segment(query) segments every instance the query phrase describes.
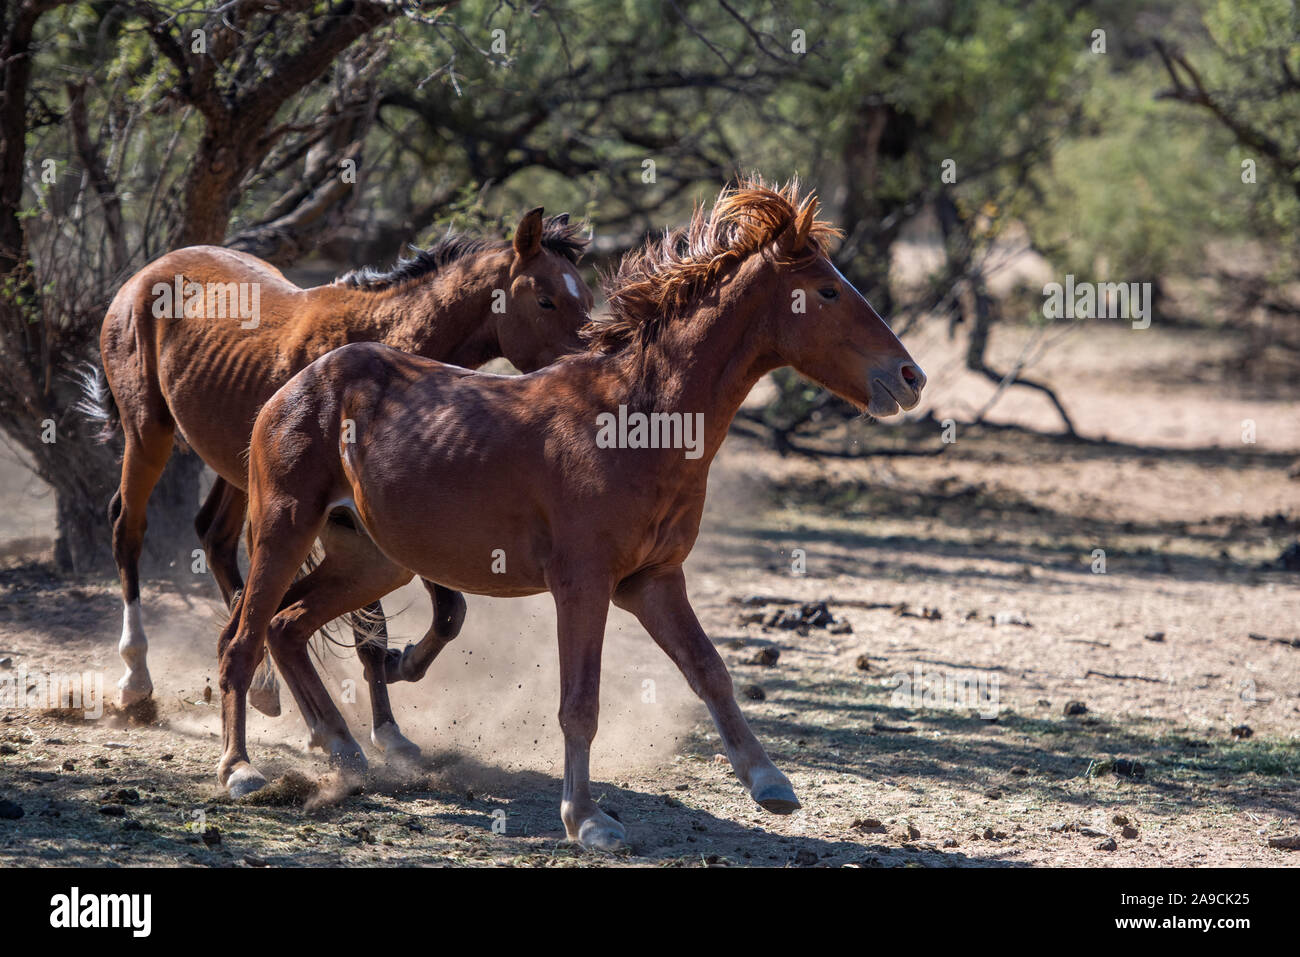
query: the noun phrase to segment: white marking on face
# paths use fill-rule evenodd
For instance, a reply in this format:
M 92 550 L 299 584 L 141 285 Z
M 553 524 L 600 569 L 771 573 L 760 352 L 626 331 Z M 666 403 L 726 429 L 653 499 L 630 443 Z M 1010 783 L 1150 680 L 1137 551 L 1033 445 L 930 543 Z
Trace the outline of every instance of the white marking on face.
M 579 287 L 577 281 L 572 274 L 565 273 L 563 278 L 567 289 L 572 296 L 576 299 L 580 299 Z

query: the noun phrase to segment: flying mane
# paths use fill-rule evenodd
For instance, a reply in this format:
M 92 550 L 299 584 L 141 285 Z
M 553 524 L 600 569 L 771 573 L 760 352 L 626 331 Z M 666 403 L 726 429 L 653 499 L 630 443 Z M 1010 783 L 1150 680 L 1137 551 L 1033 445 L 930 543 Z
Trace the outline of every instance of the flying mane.
M 581 332 L 591 351 L 608 355 L 638 344 L 643 347 L 657 338 L 665 326 L 678 318 L 689 304 L 727 269 L 770 245 L 795 221 L 816 207 L 816 194 L 801 195 L 797 178 L 778 188 L 753 175 L 722 191 L 707 216 L 703 207 L 696 208 L 687 226 L 667 231 L 661 239 L 648 241 L 643 248 L 626 254 L 613 274 L 603 278 L 610 314 L 592 319 Z M 803 241 L 789 251 L 792 261 L 805 261 L 821 252 L 824 242 L 841 234 L 832 224 L 813 218 Z
M 334 283 L 369 291 L 381 291 L 432 274 L 457 261 L 487 250 L 508 248 L 510 242 L 461 233 L 450 233 L 425 250 L 416 249 L 412 257 L 399 259 L 397 263 L 385 272 L 368 266 L 353 270 L 336 279 Z M 569 223 L 567 213 L 544 219 L 541 246 L 577 265 L 588 243 L 580 234 L 582 225 Z

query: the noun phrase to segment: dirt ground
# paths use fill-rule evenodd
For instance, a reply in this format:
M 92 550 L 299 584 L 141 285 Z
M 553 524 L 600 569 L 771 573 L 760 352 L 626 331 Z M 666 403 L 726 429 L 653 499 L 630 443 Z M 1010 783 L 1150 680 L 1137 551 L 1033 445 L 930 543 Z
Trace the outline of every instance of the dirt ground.
M 1300 430 L 1295 381 L 1281 385 L 1234 373 L 1229 358 L 1242 344 L 1215 332 L 1081 328 L 1054 345 L 1031 371 L 1057 385 L 1085 440 L 1062 440 L 1047 402 L 1025 389 L 1006 392 L 984 426 L 957 426 L 943 443 L 944 419 L 969 420 L 993 390 L 968 374 L 940 330 L 907 343 L 931 377 L 926 403 L 904 424 L 854 424 L 863 447 L 915 453 L 832 459 L 782 458 L 750 439 L 733 435 L 715 464 L 705 525 L 687 576 L 698 611 L 727 662 L 754 730 L 795 785 L 804 809 L 778 818 L 752 804 L 719 756 L 718 736 L 678 673 L 628 617 L 612 611 L 605 654 L 600 731 L 592 755 L 595 794 L 628 825 L 631 849 L 610 857 L 565 844 L 558 814 L 562 751 L 550 599 L 470 600 L 466 627 L 421 683 L 393 688 L 399 721 L 427 755 L 418 768 L 391 768 L 372 748 L 372 773 L 358 791 L 336 785 L 294 711 L 249 723 L 253 759 L 276 784 L 263 797 L 230 803 L 216 787 L 219 717 L 203 690 L 216 684 L 213 648 L 223 615 L 211 582 L 146 587 L 145 604 L 158 715 L 152 724 L 0 706 L 0 799 L 22 808 L 22 817 L 0 820 L 0 865 L 278 865 L 769 866 L 1288 866 L 1300 858 L 1269 843 L 1300 836 L 1300 577 L 1277 561 L 1300 530 Z M 114 583 L 61 584 L 48 571 L 52 503 L 9 459 L 0 464 L 0 675 L 87 672 L 111 699 L 121 667 L 114 652 L 121 614 Z M 354 658 L 325 652 L 327 679 L 360 740 L 368 743 L 369 711 Z M 409 588 L 386 602 L 395 645 L 422 635 L 430 613 L 421 590 Z M 999 329 L 992 359 L 1006 368 L 1032 334 L 1026 328 Z

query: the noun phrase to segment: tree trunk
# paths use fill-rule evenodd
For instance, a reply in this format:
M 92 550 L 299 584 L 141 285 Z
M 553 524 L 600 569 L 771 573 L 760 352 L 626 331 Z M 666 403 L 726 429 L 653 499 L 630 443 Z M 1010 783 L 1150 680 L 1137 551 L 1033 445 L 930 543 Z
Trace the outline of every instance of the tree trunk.
M 63 573 L 79 576 L 96 576 L 116 571 L 111 549 L 112 527 L 107 512 L 120 475 L 120 462 L 82 446 L 76 467 L 63 462 L 54 474 L 57 533 L 54 552 L 55 564 Z M 140 566 L 143 576 L 165 577 L 184 582 L 191 580 L 192 551 L 199 546 L 193 523 L 200 506 L 199 491 L 203 464 L 194 453 L 175 451 L 149 502 L 148 525 Z
M 57 532 L 55 558 L 60 570 L 81 575 L 112 572 L 111 530 L 106 511 L 120 476 L 120 462 L 92 437 L 74 409 L 80 398 L 71 379 L 74 365 L 95 355 L 97 320 L 88 306 L 77 305 L 78 315 L 54 317 L 40 277 L 31 275 L 22 206 L 34 26 L 41 14 L 72 0 L 0 0 L 0 279 L 6 280 L 6 298 L 0 301 L 0 362 L 7 366 L 0 377 L 0 426 L 33 454 L 37 471 L 55 491 Z M 263 160 L 276 138 L 272 125 L 279 110 L 293 96 L 321 78 L 340 53 L 362 35 L 400 14 L 396 5 L 343 1 L 323 15 L 305 14 L 306 43 L 301 49 L 271 58 L 268 77 L 240 86 L 239 95 L 227 95 L 216 81 L 216 71 L 234 55 L 241 31 L 211 14 L 223 54 L 215 61 L 189 51 L 188 34 L 180 33 L 159 5 L 139 4 L 160 53 L 172 61 L 179 75 L 178 90 L 204 115 L 206 125 L 185 184 L 175 241 L 182 245 L 222 243 L 244 179 Z M 188 581 L 197 539 L 192 527 L 199 504 L 200 460 L 192 453 L 175 451 L 150 500 L 142 570 L 157 577 L 160 572 Z M 119 238 L 105 276 L 87 278 L 88 289 L 98 277 L 106 288 L 92 290 L 106 305 L 113 291 L 107 277 L 117 277 L 122 268 L 121 211 L 113 184 L 96 161 L 94 140 L 76 88 L 71 89 L 73 144 L 104 206 L 110 232 Z M 47 419 L 58 423 L 57 440 L 47 446 L 30 430 Z
M 100 496 L 89 496 L 79 489 L 62 489 L 55 487 L 57 534 L 54 551 L 54 563 L 63 573 L 81 576 L 106 572 L 114 567 L 111 549 L 111 526 L 108 520 L 108 499 L 99 502 Z
M 203 463 L 195 453 L 176 448 L 150 500 L 145 548 L 142 558 L 142 571 L 183 582 L 192 581 L 191 567 L 193 550 L 200 547 L 194 527 L 194 521 L 201 504 L 199 492 Z

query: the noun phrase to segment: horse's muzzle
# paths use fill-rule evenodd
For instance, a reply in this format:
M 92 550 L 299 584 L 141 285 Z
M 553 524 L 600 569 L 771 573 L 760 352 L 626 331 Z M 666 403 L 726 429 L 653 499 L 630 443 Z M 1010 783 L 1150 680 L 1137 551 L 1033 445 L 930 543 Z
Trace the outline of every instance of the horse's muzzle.
M 896 360 L 892 365 L 873 371 L 869 378 L 871 399 L 866 410 L 873 416 L 882 417 L 915 408 L 920 400 L 921 393 L 927 381 L 925 374 L 911 358 Z

